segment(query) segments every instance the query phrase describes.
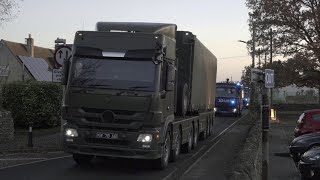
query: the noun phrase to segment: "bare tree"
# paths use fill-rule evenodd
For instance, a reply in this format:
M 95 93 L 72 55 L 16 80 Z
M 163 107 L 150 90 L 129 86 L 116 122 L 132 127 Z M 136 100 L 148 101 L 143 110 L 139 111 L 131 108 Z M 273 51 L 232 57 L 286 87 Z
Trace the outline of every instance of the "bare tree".
M 19 3 L 18 2 L 23 0 L 0 0 L 0 26 L 3 22 L 7 22 L 13 19 L 16 15 L 14 12 L 14 9 L 18 8 Z

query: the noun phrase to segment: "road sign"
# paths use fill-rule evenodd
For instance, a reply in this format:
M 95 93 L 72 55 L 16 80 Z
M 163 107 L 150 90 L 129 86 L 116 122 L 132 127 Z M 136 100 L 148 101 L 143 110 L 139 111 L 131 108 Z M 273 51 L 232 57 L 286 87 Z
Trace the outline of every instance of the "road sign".
M 10 71 L 9 66 L 10 65 L 6 66 L 0 66 L 0 77 L 7 77 L 9 74 L 9 69 Z
M 61 82 L 62 76 L 62 69 L 53 69 L 52 72 L 52 82 Z
M 55 60 L 58 65 L 62 66 L 64 61 L 69 59 L 71 56 L 71 51 L 72 51 L 70 47 L 66 46 L 61 46 L 57 48 L 55 52 L 54 57 Z
M 274 86 L 274 70 L 270 69 L 265 69 L 265 87 L 268 88 L 273 88 Z
M 251 82 L 255 83 L 259 83 L 263 82 L 263 71 L 259 69 L 253 68 L 251 68 Z

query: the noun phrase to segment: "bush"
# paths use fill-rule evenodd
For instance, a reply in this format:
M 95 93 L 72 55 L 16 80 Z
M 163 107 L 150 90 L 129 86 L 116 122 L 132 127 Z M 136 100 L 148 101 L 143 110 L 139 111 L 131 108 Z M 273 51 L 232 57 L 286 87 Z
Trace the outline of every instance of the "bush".
M 60 122 L 60 111 L 62 95 L 62 88 L 60 84 L 56 84 L 48 82 L 28 81 L 19 81 L 15 82 L 6 84 L 2 87 L 2 100 L 3 108 L 11 111 L 13 118 L 15 122 L 15 126 L 24 127 L 28 127 L 30 123 L 34 128 L 45 128 L 58 126 Z

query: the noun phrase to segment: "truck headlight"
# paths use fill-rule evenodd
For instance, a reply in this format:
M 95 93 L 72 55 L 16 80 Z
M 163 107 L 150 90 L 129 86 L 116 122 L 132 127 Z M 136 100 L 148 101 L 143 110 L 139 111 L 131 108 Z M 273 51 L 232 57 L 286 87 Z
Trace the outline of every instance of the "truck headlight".
M 68 137 L 78 137 L 78 133 L 76 129 L 68 128 L 65 130 L 65 135 Z
M 140 142 L 151 142 L 152 140 L 152 134 L 140 134 L 138 137 L 137 141 Z

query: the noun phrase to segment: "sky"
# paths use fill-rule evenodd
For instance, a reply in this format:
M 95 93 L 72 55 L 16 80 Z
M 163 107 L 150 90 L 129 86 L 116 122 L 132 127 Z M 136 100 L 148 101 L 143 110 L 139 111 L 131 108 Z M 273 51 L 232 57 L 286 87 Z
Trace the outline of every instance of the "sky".
M 74 35 L 77 30 L 94 30 L 96 22 L 100 21 L 151 22 L 174 23 L 178 25 L 178 30 L 190 31 L 218 58 L 218 64 L 217 81 L 222 81 L 227 78 L 231 78 L 235 81 L 240 80 L 241 74 L 245 66 L 250 65 L 251 60 L 246 48 L 246 44 L 238 42 L 238 40 L 246 41 L 250 39 L 250 34 L 248 24 L 248 11 L 245 5 L 245 0 L 225 0 L 221 1 L 215 0 L 163 0 L 159 1 L 143 0 L 120 0 L 114 1 L 108 0 L 56 0 L 52 1 L 36 0 L 24 0 L 19 2 L 20 6 L 16 11 L 16 18 L 11 21 L 4 24 L 0 25 L 0 39 L 23 43 L 30 33 L 34 39 L 35 45 L 50 48 L 54 48 L 54 41 L 57 37 L 66 39 L 68 44 L 72 44 Z

